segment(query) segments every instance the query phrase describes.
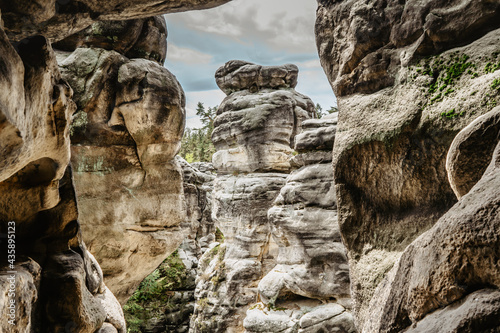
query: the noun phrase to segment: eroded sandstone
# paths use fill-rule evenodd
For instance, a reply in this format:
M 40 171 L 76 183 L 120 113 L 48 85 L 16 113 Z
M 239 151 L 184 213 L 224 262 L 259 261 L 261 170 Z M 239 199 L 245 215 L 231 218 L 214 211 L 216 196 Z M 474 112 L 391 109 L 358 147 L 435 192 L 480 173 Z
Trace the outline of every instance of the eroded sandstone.
M 276 266 L 257 284 L 261 302 L 250 308 L 244 323 L 246 332 L 319 332 L 324 331 L 355 332 L 354 322 L 350 313 L 351 306 L 349 285 L 349 270 L 345 248 L 342 243 L 337 218 L 337 207 L 331 159 L 308 159 L 300 155 L 316 155 L 320 152 L 331 154 L 336 130 L 336 113 L 321 119 L 305 120 L 302 124 L 303 132 L 295 137 L 295 149 L 302 152 L 292 158 L 294 165 L 301 166 L 289 175 L 273 205 L 267 212 L 272 236 L 279 248 Z
M 456 288 L 455 281 L 461 280 L 461 265 L 474 266 L 475 259 L 462 257 L 460 248 L 470 246 L 468 232 L 452 229 L 462 223 L 459 217 L 446 228 L 458 237 L 450 246 L 461 259 L 450 262 L 446 269 L 438 272 L 431 267 L 448 255 L 442 253 L 439 247 L 447 248 L 448 241 L 434 233 L 458 206 L 468 209 L 462 197 L 457 205 L 452 185 L 459 198 L 466 193 L 481 177 L 493 148 L 496 144 L 494 117 L 483 125 L 494 134 L 476 132 L 476 142 L 481 141 L 480 149 L 486 153 L 473 161 L 456 155 L 460 148 L 449 150 L 456 135 L 477 118 L 491 111 L 498 103 L 499 58 L 498 3 L 459 1 L 444 4 L 432 1 L 346 2 L 319 1 L 316 27 L 317 45 L 323 67 L 337 96 L 340 110 L 333 157 L 334 175 L 338 200 L 340 230 L 348 251 L 355 319 L 359 328 L 366 332 L 398 332 L 417 324 L 438 307 L 445 307 L 465 297 L 475 288 L 485 288 L 488 283 L 465 281 L 461 288 Z M 483 221 L 471 219 L 469 223 L 474 230 L 494 243 L 495 228 L 484 225 Z M 485 271 L 497 276 L 486 264 L 468 271 L 473 280 Z M 452 161 L 449 186 L 446 159 L 449 153 Z M 486 253 L 483 261 L 492 263 L 497 253 Z M 413 264 L 415 275 L 409 274 L 409 261 Z M 438 296 L 432 291 L 440 289 L 447 296 Z M 439 324 L 427 318 L 426 327 Z
M 216 225 L 224 235 L 224 244 L 214 243 L 201 259 L 195 296 L 197 301 L 190 328 L 192 332 L 239 332 L 244 330 L 243 323 L 248 307 L 257 301 L 258 292 L 256 287 L 260 280 L 275 264 L 276 244 L 271 240 L 267 212 L 285 182 L 290 166 L 288 159 L 292 156 L 294 137 L 299 132 L 302 121 L 312 116 L 314 106 L 310 99 L 298 93 L 282 80 L 290 71 L 296 75 L 296 67 L 292 65 L 279 66 L 268 68 L 243 62 L 231 61 L 217 71 L 218 84 L 228 95 L 218 108 L 212 139 L 217 150 L 213 158 L 214 166 L 217 170 L 213 193 L 213 217 Z
M 123 304 L 146 275 L 155 269 L 167 256 L 177 248 L 187 232 L 180 225 L 185 219 L 185 204 L 183 195 L 181 170 L 174 158 L 179 149 L 184 126 L 184 94 L 175 77 L 166 69 L 154 61 L 138 58 L 131 60 L 125 56 L 130 51 L 119 45 L 107 45 L 108 48 L 115 47 L 122 53 L 97 47 L 99 42 L 90 39 L 88 47 L 78 47 L 71 54 L 61 53 L 59 57 L 62 74 L 74 89 L 78 108 L 74 116 L 71 132 L 72 138 L 72 163 L 84 238 L 89 249 L 101 264 L 108 286 Z M 109 24 L 93 25 L 102 30 L 110 29 Z M 69 37 L 70 41 L 80 37 Z

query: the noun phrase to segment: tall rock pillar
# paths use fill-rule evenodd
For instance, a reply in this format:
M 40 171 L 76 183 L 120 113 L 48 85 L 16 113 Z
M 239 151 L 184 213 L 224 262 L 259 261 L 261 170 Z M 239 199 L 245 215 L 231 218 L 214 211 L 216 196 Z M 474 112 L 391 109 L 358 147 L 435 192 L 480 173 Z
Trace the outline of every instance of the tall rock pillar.
M 240 61 L 229 61 L 215 73 L 219 87 L 228 95 L 218 109 L 212 138 L 217 151 L 212 159 L 217 170 L 213 193 L 213 217 L 216 225 L 225 236 L 225 242 L 206 252 L 200 261 L 200 273 L 196 292 L 197 302 L 191 325 L 191 332 L 243 332 L 243 322 L 248 306 L 258 300 L 257 286 L 261 278 L 275 265 L 276 245 L 270 238 L 270 228 L 268 223 L 267 212 L 283 186 L 290 168 L 290 159 L 295 135 L 299 132 L 302 121 L 312 116 L 314 105 L 310 99 L 294 90 L 297 80 L 298 68 L 293 65 L 266 67 Z

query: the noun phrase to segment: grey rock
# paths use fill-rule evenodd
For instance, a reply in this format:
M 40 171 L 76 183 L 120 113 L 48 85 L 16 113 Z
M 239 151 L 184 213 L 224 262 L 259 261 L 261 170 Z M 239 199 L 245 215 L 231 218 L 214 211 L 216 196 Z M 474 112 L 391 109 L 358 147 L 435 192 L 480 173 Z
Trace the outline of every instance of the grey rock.
M 96 333 L 118 333 L 118 331 L 112 324 L 105 322 L 102 327 L 98 330 L 97 329 Z
M 458 198 L 460 198 L 467 193 L 479 181 L 487 167 L 493 153 L 494 147 L 492 143 L 499 140 L 500 130 L 500 107 L 496 107 L 491 111 L 484 115 L 477 118 L 457 135 L 453 141 L 448 152 L 446 164 L 449 179 L 451 186 Z
M 339 222 L 343 240 L 348 252 L 352 296 L 354 300 L 354 316 L 358 327 L 363 327 L 364 321 L 374 317 L 369 311 L 369 305 L 377 287 L 405 249 L 423 233 L 431 228 L 456 202 L 456 196 L 449 183 L 445 165 L 447 153 L 456 134 L 478 117 L 490 111 L 498 98 L 498 91 L 492 89 L 492 82 L 500 77 L 500 71 L 488 72 L 484 69 L 498 51 L 499 30 L 493 30 L 474 39 L 462 46 L 422 59 L 401 53 L 401 62 L 393 68 L 396 80 L 384 89 L 366 85 L 354 76 L 351 83 L 346 83 L 346 89 L 355 89 L 358 93 L 346 91 L 338 94 L 339 116 L 333 154 L 334 175 L 339 209 Z M 477 74 L 465 71 L 439 92 L 448 71 L 448 64 L 468 63 L 478 69 Z M 334 6 L 359 6 L 353 2 L 336 3 L 318 10 L 318 15 L 326 15 L 332 20 L 341 14 L 334 11 Z M 380 3 L 375 2 L 364 8 L 360 8 L 362 15 L 378 15 L 387 10 L 368 11 L 367 8 L 376 8 Z M 384 61 L 383 57 L 366 66 L 377 72 Z M 372 76 L 377 84 L 384 84 L 384 74 Z M 322 61 L 326 71 L 330 69 L 328 62 L 333 61 L 326 56 Z M 353 25 L 359 25 L 364 18 L 352 16 Z M 439 86 L 434 93 L 430 87 L 434 79 Z M 433 67 L 435 78 L 424 69 Z M 354 81 L 359 82 L 363 93 L 355 88 Z M 484 10 L 484 19 L 488 20 L 488 10 Z M 413 2 L 406 7 L 411 8 L 417 2 Z M 366 21 L 366 27 L 370 27 L 372 23 Z
M 226 97 L 219 107 L 215 121 L 215 128 L 212 135 L 212 140 L 217 151 L 213 157 L 213 163 L 218 172 L 228 173 L 239 172 L 286 171 L 290 169 L 289 158 L 292 154 L 293 138 L 299 131 L 301 122 L 312 115 L 314 106 L 311 100 L 293 90 L 276 90 L 264 89 L 254 93 L 247 91 L 238 91 Z
M 494 263 L 500 254 L 500 242 L 497 236 L 500 226 L 500 219 L 498 215 L 498 208 L 500 204 L 500 178 L 498 177 L 500 164 L 500 143 L 497 143 L 491 162 L 479 182 L 446 213 L 437 222 L 433 227 L 418 238 L 403 252 L 400 258 L 377 289 L 370 305 L 371 320 L 364 323 L 363 332 L 397 332 L 420 320 L 433 311 L 446 306 L 465 297 L 477 285 L 498 287 L 500 283 L 500 276 Z M 481 321 L 492 314 L 484 312 L 473 320 Z M 481 302 L 469 305 L 481 307 Z M 493 307 L 488 310 L 499 311 Z M 499 296 L 495 294 L 490 295 L 494 298 Z
M 404 66 L 413 59 L 422 56 L 439 53 L 475 39 L 479 35 L 497 28 L 498 12 L 499 4 L 487 1 L 457 0 L 445 3 L 428 0 L 424 1 L 409 1 L 401 2 L 396 0 L 386 1 L 337 1 L 321 0 L 318 7 L 316 25 L 316 42 L 322 65 L 337 97 L 358 93 L 371 93 L 394 84 L 401 64 Z
M 329 150 L 329 151 L 333 149 L 334 140 L 336 132 L 336 126 L 330 126 L 328 127 L 323 127 L 313 130 L 309 130 L 297 135 L 295 143 L 295 149 L 298 151 L 303 151 L 312 149 L 325 150 Z
M 290 163 L 292 167 L 298 168 L 309 165 L 316 164 L 327 163 L 332 161 L 332 152 L 327 150 L 328 151 L 307 151 L 294 156 L 290 159 Z
M 2 6 L 2 18 L 4 22 L 4 28 L 11 40 L 18 41 L 31 36 L 43 35 L 54 41 L 62 39 L 84 29 L 96 21 L 121 20 L 137 19 L 169 13 L 181 12 L 190 10 L 211 8 L 226 3 L 231 0 L 181 0 L 172 2 L 158 3 L 154 1 L 118 0 L 103 2 L 98 2 L 91 0 L 84 0 L 64 2 L 53 0 L 46 0 L 40 1 L 35 5 L 28 0 L 18 1 L 11 6 Z
M 498 290 L 488 289 L 482 289 L 469 294 L 464 298 L 441 309 L 435 311 L 404 332 L 409 333 L 440 332 L 448 332 L 452 333 L 465 332 L 493 332 L 499 328 L 498 319 L 500 315 L 500 294 Z
M 290 64 L 279 66 L 263 66 L 243 61 L 235 60 L 228 62 L 217 70 L 215 76 L 217 84 L 222 91 L 229 95 L 234 92 L 242 90 L 249 90 L 254 93 L 262 89 L 267 89 L 294 88 L 297 84 L 298 70 L 297 66 Z
M 287 179 L 287 184 L 281 190 L 280 195 L 276 200 L 276 205 L 294 205 L 295 208 L 301 208 L 305 206 L 314 206 L 332 210 L 336 208 L 336 198 L 333 180 L 333 170 L 331 164 L 315 164 L 303 167 L 293 172 Z

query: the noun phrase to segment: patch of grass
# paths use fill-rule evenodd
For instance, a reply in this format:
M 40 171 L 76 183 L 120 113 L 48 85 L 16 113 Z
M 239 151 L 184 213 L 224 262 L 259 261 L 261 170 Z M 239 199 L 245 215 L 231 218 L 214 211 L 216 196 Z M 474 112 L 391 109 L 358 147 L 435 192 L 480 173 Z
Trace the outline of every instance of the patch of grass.
M 485 70 L 486 73 L 492 73 L 499 69 L 500 69 L 500 62 L 496 63 L 494 63 L 488 62 L 485 66 L 484 70 Z
M 496 90 L 500 91 L 500 79 L 496 78 L 498 79 L 493 80 L 492 85 L 491 83 L 491 88 Z
M 454 108 L 450 110 L 451 111 L 441 113 L 441 116 L 444 117 L 449 118 L 447 119 L 452 119 L 463 116 L 465 113 L 465 111 L 460 111 L 462 112 L 458 113 L 454 110 L 456 109 Z

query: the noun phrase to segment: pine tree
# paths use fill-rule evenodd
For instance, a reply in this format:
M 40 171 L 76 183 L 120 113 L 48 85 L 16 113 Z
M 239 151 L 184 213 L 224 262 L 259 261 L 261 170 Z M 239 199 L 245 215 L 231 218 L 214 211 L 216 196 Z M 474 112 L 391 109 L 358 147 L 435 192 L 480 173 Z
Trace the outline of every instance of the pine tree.
M 212 156 L 215 152 L 215 148 L 211 141 L 211 137 L 214 127 L 214 121 L 216 114 L 217 107 L 208 107 L 208 110 L 204 107 L 203 103 L 199 102 L 196 109 L 196 114 L 200 117 L 203 127 L 199 129 L 186 129 L 184 136 L 181 143 L 181 148 L 179 155 L 185 159 L 190 163 L 199 161 L 204 162 L 211 162 Z

